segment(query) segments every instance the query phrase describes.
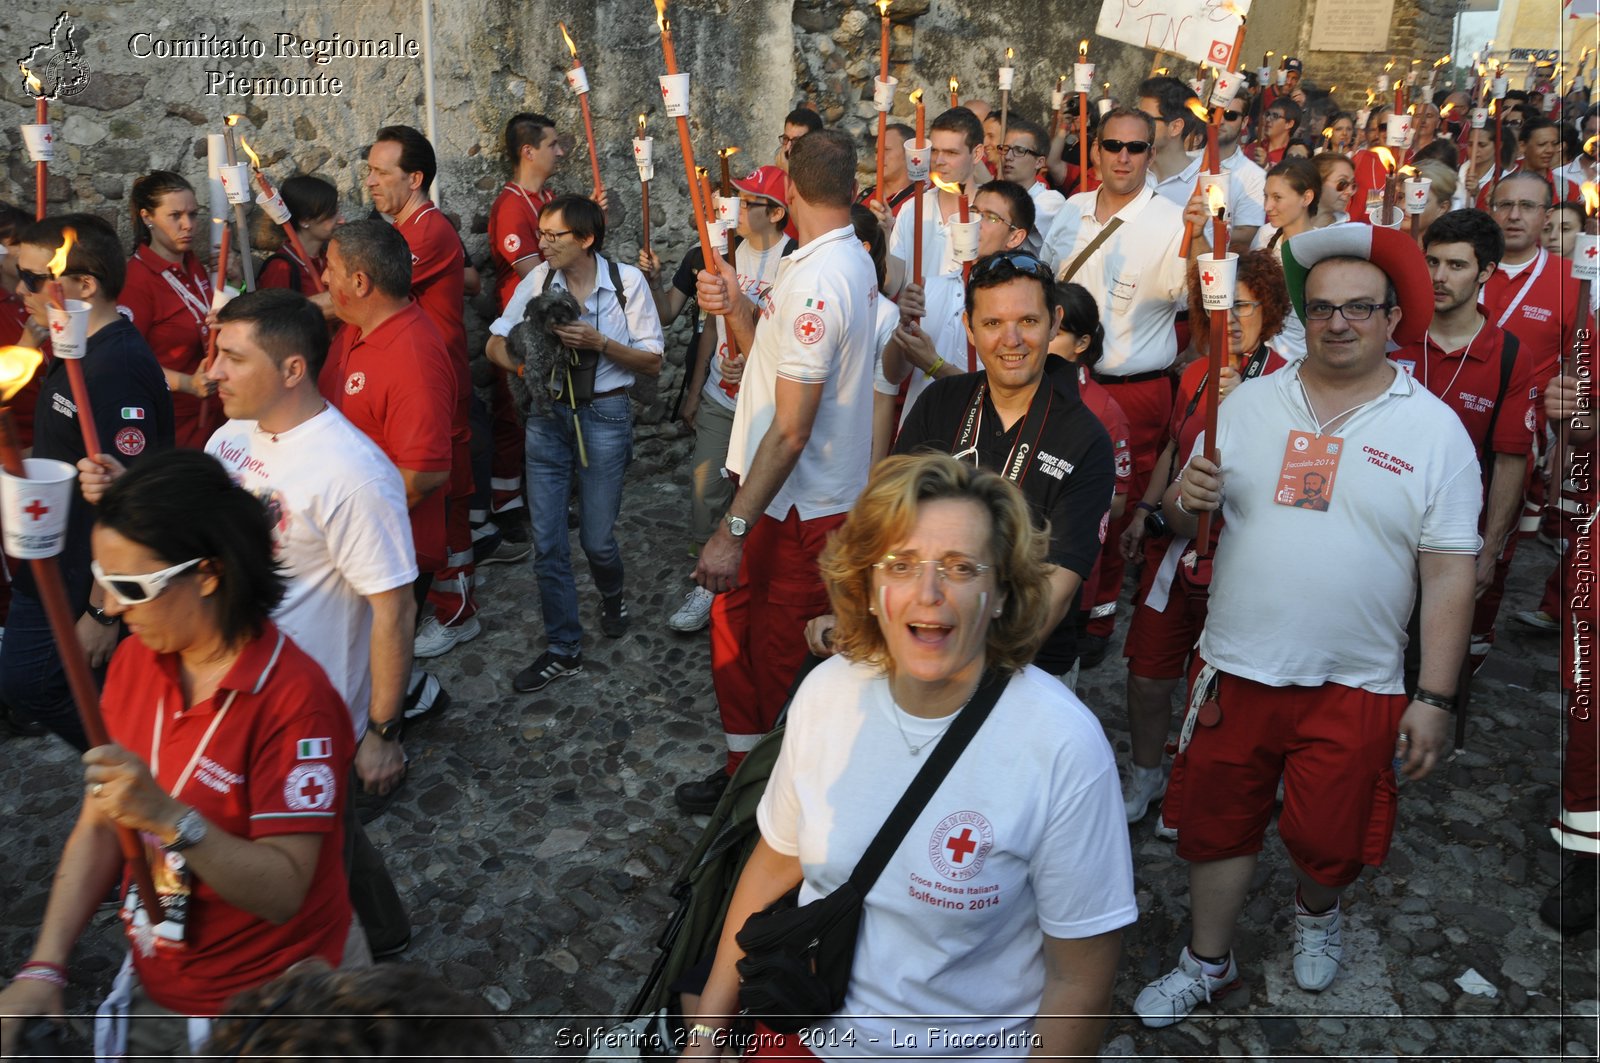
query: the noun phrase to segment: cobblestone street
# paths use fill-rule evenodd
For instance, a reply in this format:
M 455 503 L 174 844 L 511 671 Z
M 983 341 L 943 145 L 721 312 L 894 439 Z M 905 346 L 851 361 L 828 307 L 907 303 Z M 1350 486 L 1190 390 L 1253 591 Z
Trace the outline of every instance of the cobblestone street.
M 422 964 L 503 1014 L 502 1040 L 518 1057 L 583 1054 L 557 1045 L 561 1027 L 600 1025 L 633 996 L 654 957 L 654 942 L 672 907 L 667 889 L 700 828 L 671 804 L 675 784 L 704 775 L 722 756 L 705 635 L 676 635 L 664 623 L 688 587 L 686 477 L 637 476 L 627 486 L 621 537 L 629 571 L 631 633 L 615 641 L 598 636 L 598 597 L 584 572 L 578 582 L 589 632 L 584 673 L 530 697 L 511 693 L 510 678 L 543 648 L 531 566 L 495 566 L 479 571 L 485 633 L 433 663 L 455 704 L 406 733 L 410 777 L 398 798 L 368 828 L 410 905 L 415 931 L 406 961 Z M 1151 1032 L 1126 1013 L 1144 983 L 1171 968 L 1187 930 L 1187 877 L 1171 845 L 1152 836 L 1153 814 L 1133 829 L 1140 922 L 1127 932 L 1106 1054 L 1131 1057 L 1322 1056 L 1530 1058 L 1596 1055 L 1596 933 L 1565 940 L 1539 922 L 1535 907 L 1559 877 L 1560 856 L 1546 829 L 1558 798 L 1561 711 L 1556 672 L 1557 638 L 1517 625 L 1513 613 L 1534 607 L 1554 557 L 1547 547 L 1527 541 L 1518 554 L 1495 652 L 1475 684 L 1467 746 L 1429 780 L 1404 786 L 1395 846 L 1386 867 L 1366 873 L 1348 893 L 1344 968 L 1331 990 L 1316 996 L 1296 989 L 1289 967 L 1293 883 L 1280 844 L 1270 834 L 1237 948 L 1247 988 L 1174 1028 Z M 82 789 L 74 756 L 55 739 L 11 739 L 0 746 L 0 909 L 0 970 L 9 973 L 26 957 Z M 125 947 L 113 914 L 100 914 L 75 953 L 69 1006 L 85 1013 L 106 990 Z M 1115 652 L 1079 684 L 1125 763 L 1122 658 Z M 1471 969 L 1494 989 L 1494 996 L 1469 994 L 1457 982 Z

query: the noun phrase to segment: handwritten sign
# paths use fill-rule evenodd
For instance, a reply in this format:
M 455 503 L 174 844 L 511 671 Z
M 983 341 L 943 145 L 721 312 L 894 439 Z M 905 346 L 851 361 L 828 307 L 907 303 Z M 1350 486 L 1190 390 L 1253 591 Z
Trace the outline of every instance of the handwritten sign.
M 1311 31 L 1311 49 L 1318 51 L 1364 52 L 1377 53 L 1387 50 L 1393 13 L 1393 0 L 1319 0 Z
M 1096 26 L 1097 35 L 1141 47 L 1168 53 L 1192 62 L 1224 67 L 1229 64 L 1241 17 L 1248 14 L 1251 0 L 1104 0 Z

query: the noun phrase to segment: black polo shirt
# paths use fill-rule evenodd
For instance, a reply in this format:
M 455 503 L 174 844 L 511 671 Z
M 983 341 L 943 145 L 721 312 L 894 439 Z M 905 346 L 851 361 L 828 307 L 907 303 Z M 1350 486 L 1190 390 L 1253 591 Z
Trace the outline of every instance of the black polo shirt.
M 172 448 L 174 441 L 172 401 L 162 370 L 146 341 L 131 323 L 120 317 L 88 337 L 82 368 L 102 451 L 130 467 L 146 454 Z M 35 410 L 33 457 L 55 459 L 75 466 L 86 454 L 65 360 L 53 358 L 41 385 Z M 81 611 L 87 601 L 90 536 L 95 513 L 74 488 L 66 538 L 60 560 L 73 606 Z M 16 574 L 18 587 L 33 595 L 32 573 L 25 565 Z
M 1044 378 L 1028 414 L 1006 429 L 986 392 L 974 440 L 980 465 L 1004 475 L 1011 462 L 1019 462 L 1015 480 L 1030 504 L 1036 525 L 1048 521 L 1050 532 L 1049 561 L 1086 579 L 1100 554 L 1115 486 L 1113 447 L 1108 432 L 1080 398 L 1075 365 L 1054 355 L 1046 358 Z M 985 372 L 936 379 L 921 393 L 902 427 L 893 450 L 900 454 L 930 450 L 948 454 L 956 451 L 966 413 Z M 1046 638 L 1033 663 L 1057 676 L 1070 669 L 1077 656 L 1075 624 L 1077 594 L 1062 623 Z

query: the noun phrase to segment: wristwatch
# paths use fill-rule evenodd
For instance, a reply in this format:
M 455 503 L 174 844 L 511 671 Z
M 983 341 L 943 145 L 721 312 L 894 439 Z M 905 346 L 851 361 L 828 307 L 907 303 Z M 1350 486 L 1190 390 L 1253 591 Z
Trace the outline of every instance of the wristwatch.
M 87 608 L 86 613 L 100 625 L 108 627 L 115 627 L 119 622 L 117 618 L 109 615 L 101 608 L 90 604 Z
M 206 821 L 197 809 L 189 808 L 179 819 L 175 827 L 176 835 L 171 843 L 167 843 L 162 847 L 169 852 L 181 852 L 198 844 L 205 839 L 208 829 Z
M 736 539 L 742 539 L 748 534 L 749 524 L 745 519 L 729 514 L 724 519 L 731 536 Z
M 404 714 L 397 714 L 393 719 L 380 722 L 369 718 L 369 729 L 385 742 L 395 742 L 400 740 L 404 724 Z

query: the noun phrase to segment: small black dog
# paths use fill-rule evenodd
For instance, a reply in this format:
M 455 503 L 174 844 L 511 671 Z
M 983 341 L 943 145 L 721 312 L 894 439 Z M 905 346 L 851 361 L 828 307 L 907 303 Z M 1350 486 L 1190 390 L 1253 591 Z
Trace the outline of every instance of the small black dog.
M 556 327 L 577 322 L 581 313 L 579 305 L 572 295 L 564 289 L 552 287 L 527 304 L 523 321 L 514 326 L 507 337 L 507 345 L 515 361 L 522 366 L 522 374 L 510 377 L 511 391 L 520 412 L 525 418 L 531 414 L 547 415 L 551 408 L 550 388 L 553 382 L 564 384 L 565 371 L 573 352 L 561 343 L 555 333 Z

